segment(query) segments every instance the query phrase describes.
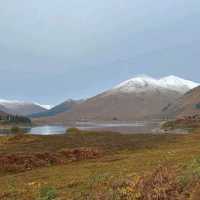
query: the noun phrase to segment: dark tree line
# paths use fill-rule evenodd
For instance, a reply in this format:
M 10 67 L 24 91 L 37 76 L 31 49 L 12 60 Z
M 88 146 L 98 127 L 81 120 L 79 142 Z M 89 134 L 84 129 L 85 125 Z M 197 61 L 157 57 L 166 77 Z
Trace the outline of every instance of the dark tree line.
M 4 116 L 0 116 L 0 121 L 4 122 L 13 123 L 19 123 L 30 124 L 31 122 L 32 121 L 28 118 L 23 116 L 13 115 L 8 115 Z

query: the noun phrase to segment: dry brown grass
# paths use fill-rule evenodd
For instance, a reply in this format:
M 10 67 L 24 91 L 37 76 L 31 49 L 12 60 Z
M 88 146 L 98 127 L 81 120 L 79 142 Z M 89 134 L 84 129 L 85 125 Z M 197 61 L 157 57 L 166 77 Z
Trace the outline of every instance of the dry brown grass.
M 179 199 L 180 196 L 182 192 L 182 189 L 176 180 L 176 175 L 174 170 L 166 167 L 160 167 L 151 175 L 146 177 L 142 177 L 135 186 L 134 190 L 138 192 L 139 194 L 138 199 L 141 200 L 174 200 Z
M 188 135 L 125 135 L 114 133 L 105 132 L 101 133 L 89 132 L 81 132 L 76 134 L 49 136 L 30 136 L 19 138 L 11 137 L 2 138 L 2 142 L 0 146 L 0 192 L 2 199 L 9 200 L 38 200 L 40 191 L 43 187 L 50 186 L 56 189 L 58 199 L 65 200 L 130 200 L 176 200 L 176 198 L 180 200 L 190 199 L 197 200 L 199 195 L 200 159 L 200 133 Z
M 3 172 L 15 172 L 13 173 L 20 172 L 30 170 L 41 167 L 51 166 L 54 165 L 65 164 L 69 162 L 76 161 L 91 159 L 94 159 L 99 157 L 103 154 L 97 149 L 87 148 L 78 148 L 74 149 L 64 149 L 57 153 L 43 152 L 39 153 L 35 153 L 29 154 L 19 153 L 7 155 L 0 155 L 0 171 Z
M 85 199 L 90 200 L 200 200 L 200 179 L 194 178 L 189 181 L 186 185 L 182 185 L 182 184 L 179 180 L 179 170 L 171 167 L 162 166 L 157 168 L 154 172 L 144 176 L 126 179 L 119 179 L 109 183 L 106 187 L 106 190 L 101 191 L 97 188 L 89 193 L 82 194 L 80 199 L 85 200 Z

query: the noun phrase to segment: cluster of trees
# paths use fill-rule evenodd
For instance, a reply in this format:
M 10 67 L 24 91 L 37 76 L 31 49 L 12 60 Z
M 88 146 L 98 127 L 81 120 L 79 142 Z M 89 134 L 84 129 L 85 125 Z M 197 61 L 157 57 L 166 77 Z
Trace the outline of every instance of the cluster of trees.
M 31 122 L 32 121 L 28 118 L 23 116 L 13 115 L 8 115 L 4 116 L 0 116 L 0 122 L 7 123 L 14 123 L 18 124 L 19 123 L 26 124 L 30 124 Z
M 196 109 L 200 109 L 200 103 L 199 103 L 197 104 L 196 105 Z

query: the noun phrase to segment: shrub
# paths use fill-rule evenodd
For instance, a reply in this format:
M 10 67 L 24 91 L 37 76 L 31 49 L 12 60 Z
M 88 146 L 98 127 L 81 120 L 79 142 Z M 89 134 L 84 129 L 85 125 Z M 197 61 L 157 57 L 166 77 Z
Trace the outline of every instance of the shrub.
M 71 134 L 75 134 L 80 133 L 80 130 L 77 128 L 71 128 L 67 129 L 66 133 Z
M 119 119 L 117 117 L 113 117 L 113 121 L 117 121 Z
M 9 141 L 15 141 L 23 139 L 25 136 L 25 130 L 22 129 L 16 126 L 15 126 L 11 128 L 11 133 L 14 134 L 13 137 L 10 138 Z
M 17 126 L 13 126 L 11 129 L 11 132 L 15 134 L 25 133 L 24 132 L 24 130 L 23 130 Z
M 42 187 L 40 190 L 40 200 L 55 200 L 57 196 L 57 192 L 55 188 L 50 186 L 44 186 L 46 187 Z
M 173 129 L 175 126 L 175 122 L 173 121 L 168 121 L 164 123 L 163 123 L 161 127 L 163 129 Z
M 186 165 L 184 170 L 181 176 L 178 177 L 179 182 L 182 186 L 186 186 L 188 184 L 192 182 L 194 182 L 194 180 L 199 180 L 200 178 L 200 158 L 198 157 L 196 158 L 194 158 L 190 163 Z
M 199 103 L 195 105 L 196 109 L 200 109 L 200 103 Z

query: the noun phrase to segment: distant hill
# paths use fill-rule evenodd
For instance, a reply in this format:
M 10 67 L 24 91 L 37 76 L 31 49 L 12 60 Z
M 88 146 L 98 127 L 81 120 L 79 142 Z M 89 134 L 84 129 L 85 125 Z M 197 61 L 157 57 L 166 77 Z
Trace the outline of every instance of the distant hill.
M 72 99 L 68 100 L 54 107 L 49 110 L 47 110 L 43 112 L 37 113 L 31 115 L 29 116 L 33 118 L 42 117 L 51 117 L 64 112 L 70 112 L 73 108 L 75 106 L 83 102 L 83 100 L 70 100 Z
M 47 109 L 36 103 L 28 102 L 16 101 L 0 100 L 0 110 L 1 110 L 7 113 L 14 115 L 18 115 L 27 116 L 32 114 L 46 111 Z
M 0 115 L 6 115 L 8 110 L 4 107 L 5 106 L 0 105 Z
M 52 117 L 50 116 L 43 119 L 47 122 L 60 122 L 64 123 L 70 120 L 140 120 L 159 117 L 162 110 L 167 105 L 174 102 L 179 98 L 186 92 L 193 88 L 198 86 L 199 84 L 173 76 L 165 77 L 161 79 L 155 79 L 150 77 L 144 76 L 140 76 L 126 81 L 107 91 L 89 99 L 84 102 L 74 106 L 72 110 L 66 112 L 60 113 Z
M 4 117 L 9 115 L 5 112 L 1 110 L 2 109 L 3 109 L 0 105 L 0 117 Z
M 164 115 L 170 117 L 175 117 L 191 115 L 200 114 L 200 87 L 197 87 L 188 92 L 180 98 L 171 104 L 170 104 L 167 106 L 162 110 L 163 114 Z

